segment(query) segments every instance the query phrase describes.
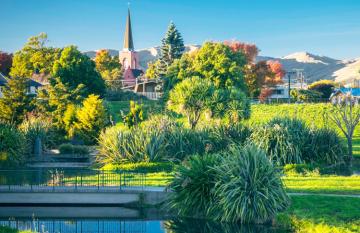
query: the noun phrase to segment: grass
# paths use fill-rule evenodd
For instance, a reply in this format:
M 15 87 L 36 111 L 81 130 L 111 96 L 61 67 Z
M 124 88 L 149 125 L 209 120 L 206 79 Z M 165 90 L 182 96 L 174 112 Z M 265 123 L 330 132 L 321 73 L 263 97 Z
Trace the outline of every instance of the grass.
M 288 192 L 314 193 L 339 194 L 355 194 L 360 195 L 360 176 L 352 176 L 348 177 L 344 176 L 316 176 L 314 177 L 283 177 L 282 179 L 286 188 Z
M 0 233 L 33 233 L 30 231 L 18 231 L 18 230 L 3 226 L 0 226 Z
M 123 114 L 127 114 L 129 112 L 130 106 L 130 101 L 107 101 L 106 104 L 107 107 L 114 120 L 119 123 L 119 122 L 123 122 L 121 115 L 121 111 Z M 163 108 L 159 103 L 159 102 L 151 100 L 142 100 L 138 102 L 143 105 L 143 108 L 145 117 L 152 114 L 157 113 L 161 113 Z
M 360 232 L 360 198 L 342 197 L 308 196 L 295 196 L 291 198 L 292 202 L 291 207 L 284 213 L 279 215 L 278 219 L 284 218 L 286 219 L 290 218 L 292 223 L 293 228 L 295 228 L 295 232 L 300 233 L 310 232 L 319 233 L 325 233 Z

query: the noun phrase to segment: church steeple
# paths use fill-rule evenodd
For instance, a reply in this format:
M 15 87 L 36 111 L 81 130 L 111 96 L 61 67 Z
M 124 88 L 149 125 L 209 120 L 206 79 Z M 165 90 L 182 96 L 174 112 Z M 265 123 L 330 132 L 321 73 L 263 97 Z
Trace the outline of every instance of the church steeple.
M 123 49 L 129 51 L 134 51 L 134 47 L 132 34 L 131 21 L 130 13 L 130 9 L 128 9 L 128 14 L 127 18 L 125 31 L 124 38 L 124 45 Z

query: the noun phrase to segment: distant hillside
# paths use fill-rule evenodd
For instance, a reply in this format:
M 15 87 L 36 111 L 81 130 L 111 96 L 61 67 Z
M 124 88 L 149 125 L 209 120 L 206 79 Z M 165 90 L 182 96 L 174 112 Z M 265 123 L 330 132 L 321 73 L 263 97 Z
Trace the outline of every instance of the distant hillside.
M 285 70 L 302 69 L 304 70 L 306 79 L 310 82 L 313 82 L 322 79 L 334 80 L 338 82 L 346 82 L 355 78 L 360 79 L 360 59 L 346 60 L 339 60 L 324 56 L 320 56 L 305 52 L 297 52 L 280 58 L 263 56 L 257 57 L 257 61 L 266 60 L 278 60 L 282 63 Z M 160 47 L 151 47 L 153 48 L 138 50 L 140 58 L 140 64 L 145 70 L 148 63 L 155 60 L 159 57 Z M 200 47 L 199 45 L 186 45 L 186 51 L 191 51 Z M 84 53 L 93 59 L 96 55 L 96 51 L 89 51 Z M 112 56 L 118 55 L 119 51 L 117 50 L 109 50 Z

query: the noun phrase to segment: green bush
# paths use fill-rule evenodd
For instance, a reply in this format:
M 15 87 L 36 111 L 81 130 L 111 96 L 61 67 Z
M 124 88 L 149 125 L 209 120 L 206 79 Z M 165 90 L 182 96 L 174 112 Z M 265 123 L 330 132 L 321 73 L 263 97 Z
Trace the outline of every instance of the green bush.
M 49 149 L 55 142 L 55 133 L 53 127 L 52 129 L 52 124 L 51 119 L 44 117 L 40 117 L 32 115 L 29 115 L 23 122 L 19 127 L 19 128 L 23 133 L 24 134 L 26 139 L 29 146 L 29 151 L 34 154 L 34 147 L 36 139 L 39 138 L 41 141 L 43 150 Z
M 202 218 L 206 218 L 210 215 L 209 212 L 210 206 L 215 206 L 215 198 L 213 191 L 216 181 L 216 175 L 212 167 L 218 166 L 220 162 L 220 157 L 215 155 L 206 155 L 202 156 L 198 155 L 194 155 L 187 161 L 177 168 L 174 178 L 169 188 L 174 191 L 169 194 L 169 199 L 168 204 L 169 208 L 174 210 L 179 216 Z
M 26 140 L 23 134 L 14 126 L 10 124 L 4 122 L 0 122 L 0 167 L 6 168 L 20 165 L 24 163 L 26 158 L 25 153 L 26 155 L 26 146 L 27 148 Z
M 340 162 L 345 152 L 345 148 L 339 136 L 336 131 L 329 128 L 321 128 L 319 129 L 315 129 L 311 130 L 310 135 L 307 139 L 306 144 L 303 148 L 304 148 L 302 152 L 302 157 L 305 162 L 313 162 L 329 164 Z
M 289 204 L 289 200 L 279 176 L 275 168 L 267 158 L 263 151 L 252 145 L 248 145 L 243 148 L 238 147 L 234 147 L 227 152 L 220 154 L 207 155 L 201 156 L 197 155 L 191 157 L 182 165 L 177 168 L 174 178 L 170 186 L 173 192 L 170 193 L 168 205 L 172 209 L 180 216 L 190 217 L 205 218 L 227 222 L 258 223 L 264 223 L 269 221 L 275 217 L 278 212 L 284 210 Z
M 250 141 L 254 143 L 260 147 L 260 148 L 264 149 L 268 157 L 274 164 L 278 165 L 282 165 L 294 163 L 302 163 L 301 150 L 308 136 L 308 131 L 305 125 L 302 121 L 296 119 L 284 118 L 275 118 L 267 124 L 255 127 L 251 136 Z
M 258 223 L 264 223 L 273 219 L 279 211 L 285 210 L 289 204 L 289 200 L 279 176 L 275 168 L 267 158 L 265 153 L 260 149 L 252 145 L 248 145 L 243 148 L 235 147 L 230 150 L 227 157 L 223 161 L 220 166 L 213 167 L 217 175 L 217 180 L 214 192 L 216 198 L 215 209 L 221 208 L 221 211 L 215 210 L 215 219 L 227 222 Z
M 81 155 L 85 155 L 89 154 L 89 151 L 87 146 L 75 145 L 73 145 L 69 143 L 64 143 L 66 144 L 61 144 L 59 147 L 60 154 L 72 154 Z

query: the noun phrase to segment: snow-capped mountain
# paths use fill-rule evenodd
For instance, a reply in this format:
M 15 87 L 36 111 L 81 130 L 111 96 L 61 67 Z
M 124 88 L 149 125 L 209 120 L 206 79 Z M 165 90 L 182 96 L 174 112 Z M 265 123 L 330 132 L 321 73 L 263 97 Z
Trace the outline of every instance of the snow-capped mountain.
M 360 58 L 349 60 L 339 60 L 324 56 L 315 55 L 307 52 L 298 52 L 279 58 L 275 57 L 261 56 L 257 56 L 257 61 L 268 60 L 277 60 L 281 62 L 285 70 L 289 71 L 295 69 L 303 69 L 305 76 L 309 83 L 322 79 L 334 80 L 338 82 L 345 83 L 356 78 L 360 80 Z M 160 53 L 160 47 L 151 47 L 153 48 L 138 50 L 140 61 L 140 65 L 146 69 L 148 63 L 157 59 Z M 192 51 L 200 47 L 199 45 L 186 45 L 186 51 Z M 96 56 L 96 51 L 89 51 L 84 53 L 92 58 Z M 118 55 L 119 51 L 117 50 L 108 50 L 112 56 Z

